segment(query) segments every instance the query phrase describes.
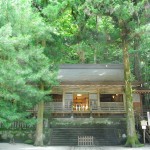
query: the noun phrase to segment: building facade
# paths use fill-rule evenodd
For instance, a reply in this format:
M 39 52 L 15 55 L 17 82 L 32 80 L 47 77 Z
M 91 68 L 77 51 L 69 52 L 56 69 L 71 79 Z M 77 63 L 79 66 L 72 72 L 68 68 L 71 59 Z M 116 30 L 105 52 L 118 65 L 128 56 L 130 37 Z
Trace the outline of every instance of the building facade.
M 93 145 L 114 145 L 121 144 L 123 140 L 121 136 L 126 134 L 126 99 L 124 89 L 124 69 L 122 64 L 67 64 L 65 65 L 61 65 L 59 71 L 58 76 L 59 84 L 58 86 L 54 86 L 51 94 L 52 100 L 51 102 L 45 104 L 45 109 L 51 110 L 51 118 L 52 118 L 50 126 L 52 130 L 52 134 L 50 142 L 51 145 L 73 145 L 86 144 L 81 142 L 84 141 L 89 140 L 89 138 L 93 138 Z M 140 83 L 136 81 L 132 82 L 133 94 L 133 102 L 134 106 L 135 114 L 141 113 L 142 109 L 141 93 L 137 92 L 137 90 L 140 86 Z M 88 139 L 84 139 L 85 136 Z
M 71 64 L 67 65 L 61 65 L 58 76 L 58 79 L 60 83 L 58 86 L 53 87 L 52 96 L 53 102 L 48 103 L 50 108 L 51 106 L 51 110 L 54 117 L 69 117 L 69 115 L 72 117 L 80 117 L 86 116 L 84 117 L 93 116 L 98 117 L 102 115 L 117 114 L 126 114 L 125 107 L 126 109 L 126 100 L 124 92 L 124 74 L 123 65 L 113 64 L 102 65 L 98 64 L 91 65 L 87 64 Z M 140 94 L 134 91 L 133 96 L 133 100 L 136 111 L 141 112 L 141 101 Z M 131 84 L 135 89 L 139 87 L 141 83 L 135 82 Z

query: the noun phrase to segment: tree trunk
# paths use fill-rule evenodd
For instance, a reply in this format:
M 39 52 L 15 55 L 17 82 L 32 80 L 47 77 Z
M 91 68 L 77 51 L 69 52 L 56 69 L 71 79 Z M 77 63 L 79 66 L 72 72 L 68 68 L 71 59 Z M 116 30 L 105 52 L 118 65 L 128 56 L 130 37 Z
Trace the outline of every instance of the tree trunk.
M 36 133 L 35 137 L 35 141 L 34 145 L 37 146 L 43 146 L 43 117 L 44 107 L 44 103 L 42 100 L 40 103 L 39 101 L 38 107 L 37 118 Z M 44 86 L 42 83 L 40 88 L 42 89 L 40 90 L 44 90 Z
M 123 53 L 124 67 L 124 71 L 125 85 L 125 89 L 126 103 L 127 119 L 127 140 L 125 146 L 134 147 L 138 146 L 140 143 L 137 136 L 135 128 L 135 120 L 134 116 L 133 101 L 132 95 L 131 78 L 130 65 L 129 61 L 128 46 L 127 48 L 128 43 L 127 42 L 126 37 L 123 37 L 122 41 L 123 43 Z

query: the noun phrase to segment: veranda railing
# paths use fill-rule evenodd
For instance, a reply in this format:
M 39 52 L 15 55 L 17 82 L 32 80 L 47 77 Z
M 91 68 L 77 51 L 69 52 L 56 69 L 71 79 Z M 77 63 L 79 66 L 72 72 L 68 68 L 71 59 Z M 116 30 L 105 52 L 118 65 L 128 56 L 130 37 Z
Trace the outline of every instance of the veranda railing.
M 90 111 L 95 112 L 125 112 L 125 110 L 124 103 L 122 102 L 102 102 L 101 101 L 100 106 L 94 106 L 96 105 L 92 106 L 92 105 L 87 108 L 81 106 L 75 107 L 74 107 L 73 103 L 69 103 L 55 102 L 50 102 L 49 105 L 46 105 L 46 108 L 50 110 L 52 111 L 50 112 L 73 112 L 71 111 L 76 112 L 92 112 Z

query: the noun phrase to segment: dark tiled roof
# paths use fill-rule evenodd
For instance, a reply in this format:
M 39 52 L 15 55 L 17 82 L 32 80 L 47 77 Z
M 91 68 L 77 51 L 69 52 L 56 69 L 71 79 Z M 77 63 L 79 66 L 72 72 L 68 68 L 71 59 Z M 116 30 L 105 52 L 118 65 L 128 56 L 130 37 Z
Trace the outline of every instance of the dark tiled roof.
M 97 69 L 123 69 L 123 64 L 62 64 L 60 67 L 60 69 L 94 69 L 92 68 Z
M 61 65 L 60 68 L 58 76 L 58 78 L 61 83 L 65 83 L 70 82 L 75 83 L 77 82 L 81 84 L 84 83 L 84 84 L 92 82 L 98 83 L 99 82 L 123 82 L 124 80 L 124 72 L 123 65 L 121 64 L 63 64 L 65 65 Z

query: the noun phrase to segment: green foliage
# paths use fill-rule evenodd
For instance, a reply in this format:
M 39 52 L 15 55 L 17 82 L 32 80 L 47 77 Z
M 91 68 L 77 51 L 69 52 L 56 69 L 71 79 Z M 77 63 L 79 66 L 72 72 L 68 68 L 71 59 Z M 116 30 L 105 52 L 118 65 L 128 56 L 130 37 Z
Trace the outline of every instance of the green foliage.
M 52 127 L 63 127 L 61 128 L 66 127 L 87 127 L 85 126 L 90 127 L 88 126 L 94 127 L 92 126 L 98 127 L 102 126 L 103 127 L 112 126 L 110 127 L 116 126 L 114 127 L 118 126 L 119 127 L 123 121 L 124 124 L 126 120 L 123 118 L 119 119 L 121 118 L 106 118 L 108 119 L 104 118 L 99 118 L 93 119 L 95 118 L 89 119 L 89 118 L 82 120 L 84 119 L 69 119 L 65 118 L 61 120 L 57 120 L 57 119 L 50 122 L 52 123 L 50 123 Z
M 29 140 L 25 140 L 24 143 L 27 144 L 32 144 L 33 146 L 34 141 L 31 139 L 27 139 Z
M 57 45 L 62 57 L 59 59 L 61 63 L 122 63 L 122 48 L 121 30 L 125 22 L 128 22 L 127 27 L 127 32 L 130 32 L 129 41 L 129 49 L 133 50 L 131 53 L 131 63 L 134 64 L 134 60 L 132 54 L 137 53 L 137 49 L 134 49 L 133 40 L 135 37 L 135 35 L 139 35 L 141 31 L 140 29 L 141 25 L 144 25 L 146 20 L 148 23 L 149 10 L 145 8 L 147 3 L 145 0 L 139 1 L 130 1 L 126 0 L 124 1 L 112 0 L 110 5 L 110 0 L 97 0 L 93 1 L 73 0 L 63 0 L 53 1 L 51 0 L 47 1 L 47 5 L 42 6 L 44 1 L 40 0 L 39 1 L 35 0 L 34 2 L 42 9 L 39 11 L 43 16 L 47 23 L 47 24 L 51 24 L 56 27 L 57 31 L 61 37 Z M 149 44 L 142 44 L 142 41 L 139 41 L 140 48 Z M 134 65 L 131 66 L 134 74 Z M 142 50 L 142 53 L 145 53 L 146 49 Z M 147 37 L 143 38 L 148 41 Z M 143 54 L 144 58 L 147 55 Z M 138 48 L 138 53 L 139 53 L 140 50 Z
M 31 5 L 31 1 L 27 0 L 26 1 L 22 0 L 15 1 L 11 0 L 2 0 L 0 3 L 0 21 L 1 19 L 0 28 L 0 64 L 1 68 L 0 77 L 0 120 L 5 126 L 10 127 L 11 123 L 18 120 L 29 124 L 33 124 L 35 122 L 34 119 L 28 120 L 30 113 L 25 111 L 34 107 L 39 101 L 47 99 L 46 95 L 50 92 L 50 86 L 55 84 L 56 73 L 55 69 L 54 59 L 45 55 L 44 47 L 43 42 L 53 42 L 52 34 L 55 34 L 50 26 L 46 26 L 41 17 L 36 13 L 32 11 Z M 45 91 L 41 91 L 39 88 L 40 83 L 44 83 L 46 88 Z M 49 55 L 51 54 L 49 50 Z

